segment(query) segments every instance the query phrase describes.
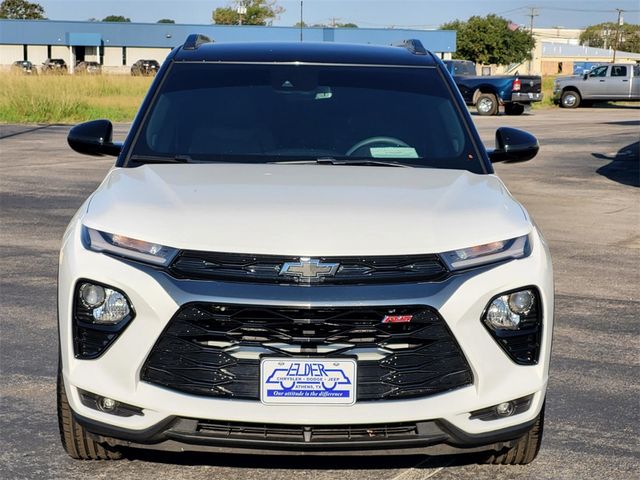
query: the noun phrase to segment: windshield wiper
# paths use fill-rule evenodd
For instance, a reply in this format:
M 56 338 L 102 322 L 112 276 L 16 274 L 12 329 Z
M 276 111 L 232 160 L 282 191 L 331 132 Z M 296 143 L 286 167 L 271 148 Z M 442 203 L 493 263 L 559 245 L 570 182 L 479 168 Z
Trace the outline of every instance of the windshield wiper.
M 415 168 L 412 166 L 398 162 L 367 159 L 348 159 L 342 160 L 331 158 L 316 158 L 318 159 L 306 160 L 278 161 L 274 162 L 267 162 L 273 164 L 309 164 L 332 165 L 361 166 L 386 166 L 408 168 Z
M 188 155 L 163 156 L 149 155 L 139 155 L 135 154 L 130 157 L 130 160 L 142 163 L 156 164 L 169 163 L 202 163 L 192 158 Z

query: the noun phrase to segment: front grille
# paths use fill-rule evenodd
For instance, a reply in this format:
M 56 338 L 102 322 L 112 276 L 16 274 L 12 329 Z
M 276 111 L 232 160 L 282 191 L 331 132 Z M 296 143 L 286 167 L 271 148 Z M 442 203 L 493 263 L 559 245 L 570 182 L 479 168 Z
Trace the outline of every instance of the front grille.
M 356 257 L 320 257 L 316 259 L 322 264 L 339 264 L 335 272 L 328 276 L 309 277 L 280 274 L 286 263 L 300 262 L 301 257 L 269 255 L 259 255 L 188 251 L 181 251 L 169 268 L 170 273 L 178 278 L 269 283 L 282 283 L 293 284 L 300 283 L 341 284 L 388 283 L 435 281 L 443 280 L 449 273 L 438 256 L 433 254 L 415 255 Z
M 221 422 L 206 420 L 200 420 L 197 424 L 195 433 L 209 438 L 232 439 L 239 439 L 259 441 L 281 441 L 306 443 L 313 442 L 371 441 L 396 440 L 407 440 L 419 438 L 418 427 L 416 423 L 377 424 L 371 425 L 302 426 L 292 425 L 264 424 L 257 424 L 233 422 Z
M 458 345 L 443 320 L 435 310 L 424 306 L 307 308 L 229 305 L 205 303 L 191 303 L 182 307 L 174 316 L 148 356 L 141 374 L 142 380 L 186 393 L 216 397 L 259 400 L 260 391 L 260 356 L 267 355 L 289 357 L 358 357 L 357 401 L 418 397 L 425 396 L 461 387 L 472 383 L 472 372 Z M 413 315 L 411 323 L 381 323 L 386 315 Z

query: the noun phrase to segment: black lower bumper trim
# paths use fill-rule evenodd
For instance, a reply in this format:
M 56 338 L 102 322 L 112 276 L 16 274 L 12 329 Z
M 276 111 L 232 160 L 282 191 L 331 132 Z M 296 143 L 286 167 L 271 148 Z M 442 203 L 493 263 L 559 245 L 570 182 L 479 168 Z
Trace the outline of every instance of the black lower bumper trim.
M 436 420 L 397 424 L 389 424 L 322 426 L 311 427 L 290 425 L 251 424 L 247 423 L 200 421 L 188 418 L 170 417 L 151 427 L 141 431 L 119 428 L 74 414 L 74 419 L 99 441 L 115 445 L 165 450 L 215 451 L 229 453 L 334 454 L 338 455 L 373 454 L 380 452 L 404 454 L 425 454 L 452 453 L 464 451 L 499 450 L 510 446 L 530 429 L 535 420 L 519 425 L 483 434 L 468 434 L 444 420 Z

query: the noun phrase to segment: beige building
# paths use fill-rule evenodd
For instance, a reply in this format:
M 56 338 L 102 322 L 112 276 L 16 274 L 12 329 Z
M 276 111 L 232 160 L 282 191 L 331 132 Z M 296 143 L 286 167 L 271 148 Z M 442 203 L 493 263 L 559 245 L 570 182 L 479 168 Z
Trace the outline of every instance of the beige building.
M 133 64 L 139 60 L 155 60 L 162 63 L 173 48 L 181 45 L 189 34 L 201 33 L 216 41 L 228 42 L 247 41 L 281 41 L 298 42 L 304 33 L 304 41 L 323 42 L 367 43 L 387 45 L 411 38 L 419 39 L 426 48 L 447 59 L 456 48 L 456 36 L 455 31 L 433 30 L 326 28 L 305 28 L 303 32 L 298 28 L 290 27 L 162 24 L 103 22 L 85 22 L 42 20 L 12 20 L 0 19 L 0 68 L 9 68 L 13 62 L 28 60 L 38 67 L 48 58 L 63 59 L 72 71 L 78 61 L 94 61 L 100 63 L 104 72 L 117 73 L 129 73 Z

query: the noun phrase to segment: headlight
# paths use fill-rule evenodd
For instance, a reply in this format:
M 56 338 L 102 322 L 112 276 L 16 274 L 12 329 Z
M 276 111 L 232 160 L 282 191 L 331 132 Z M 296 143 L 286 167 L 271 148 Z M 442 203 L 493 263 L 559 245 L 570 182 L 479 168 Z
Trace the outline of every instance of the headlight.
M 99 357 L 120 335 L 135 316 L 135 312 L 131 303 L 124 293 L 113 287 L 101 284 L 91 280 L 80 280 L 76 286 L 73 311 L 74 347 L 76 358 L 83 359 L 93 359 Z
M 512 360 L 521 365 L 532 365 L 537 363 L 541 346 L 542 320 L 542 304 L 539 291 L 533 286 L 529 286 L 499 294 L 490 300 L 481 319 L 490 334 L 499 345 Z
M 518 330 L 521 320 L 529 314 L 534 304 L 535 298 L 534 293 L 530 290 L 524 290 L 501 296 L 493 300 L 487 310 L 486 317 L 486 322 L 491 328 L 498 329 Z
M 79 294 L 82 303 L 90 313 L 93 323 L 100 324 L 116 324 L 128 316 L 131 310 L 127 300 L 123 294 L 113 289 L 90 283 L 84 283 L 80 285 Z
M 168 265 L 173 259 L 178 251 L 177 249 L 141 240 L 131 238 L 121 235 L 104 232 L 82 226 L 82 238 L 85 248 L 99 252 L 105 252 L 148 263 L 164 266 Z
M 528 235 L 510 239 L 452 251 L 441 254 L 441 257 L 451 271 L 454 271 L 499 262 L 511 259 L 523 258 L 530 254 L 530 243 Z

